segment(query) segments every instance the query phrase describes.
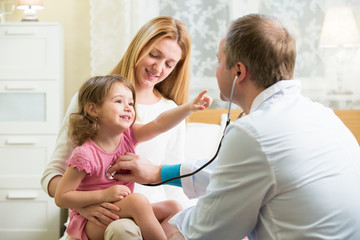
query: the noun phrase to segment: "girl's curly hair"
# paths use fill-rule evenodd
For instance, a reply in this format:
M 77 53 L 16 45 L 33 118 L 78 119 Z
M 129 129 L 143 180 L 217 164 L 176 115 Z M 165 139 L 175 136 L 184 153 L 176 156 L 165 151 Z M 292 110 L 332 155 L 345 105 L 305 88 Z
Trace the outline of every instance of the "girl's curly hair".
M 82 86 L 79 91 L 78 97 L 78 101 L 79 111 L 70 115 L 69 124 L 69 129 L 68 134 L 72 141 L 74 145 L 79 146 L 83 144 L 86 140 L 94 136 L 99 128 L 98 126 L 97 117 L 91 115 L 88 111 L 89 104 L 93 103 L 97 106 L 101 106 L 103 102 L 105 97 L 109 92 L 114 83 L 120 83 L 126 87 L 132 92 L 134 104 L 134 109 L 136 102 L 135 93 L 135 89 L 131 83 L 125 78 L 119 75 L 106 75 L 104 76 L 99 76 L 93 77 L 86 81 Z

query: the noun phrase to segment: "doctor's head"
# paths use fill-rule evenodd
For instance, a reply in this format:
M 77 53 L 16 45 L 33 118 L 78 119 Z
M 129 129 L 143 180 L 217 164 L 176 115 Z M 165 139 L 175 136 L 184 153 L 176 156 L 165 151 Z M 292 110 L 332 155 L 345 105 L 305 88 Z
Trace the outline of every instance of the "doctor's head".
M 137 91 L 147 89 L 153 90 L 155 94 L 174 100 L 178 104 L 186 103 L 188 99 L 190 72 L 190 61 L 191 43 L 190 36 L 185 25 L 181 22 L 171 17 L 161 16 L 152 19 L 145 24 L 137 33 L 131 42 L 123 57 L 110 74 L 119 74 L 127 78 L 135 87 Z
M 222 99 L 229 100 L 232 84 L 235 77 L 239 76 L 240 81 L 243 77 L 251 79 L 253 85 L 259 89 L 264 89 L 281 80 L 285 80 L 292 79 L 294 71 L 296 55 L 296 48 L 294 39 L 283 25 L 277 19 L 268 16 L 256 14 L 251 14 L 239 18 L 232 22 L 225 36 L 220 42 L 217 56 L 218 58 L 217 77 Z

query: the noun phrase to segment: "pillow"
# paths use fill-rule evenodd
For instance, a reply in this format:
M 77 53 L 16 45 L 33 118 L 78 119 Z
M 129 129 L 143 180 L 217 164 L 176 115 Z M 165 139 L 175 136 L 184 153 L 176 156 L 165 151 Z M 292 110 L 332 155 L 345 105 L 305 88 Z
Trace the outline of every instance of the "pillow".
M 185 161 L 191 160 L 210 159 L 213 157 L 216 152 L 217 148 L 222 136 L 226 121 L 226 114 L 221 115 L 221 125 L 215 124 L 200 123 L 194 122 L 188 122 L 186 130 L 185 155 Z

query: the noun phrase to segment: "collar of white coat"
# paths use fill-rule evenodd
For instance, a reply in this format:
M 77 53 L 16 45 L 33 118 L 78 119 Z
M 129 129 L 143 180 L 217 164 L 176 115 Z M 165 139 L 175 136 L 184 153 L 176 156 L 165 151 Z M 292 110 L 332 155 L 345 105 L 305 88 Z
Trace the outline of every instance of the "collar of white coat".
M 300 92 L 301 90 L 301 84 L 299 80 L 281 80 L 262 91 L 261 93 L 257 95 L 253 102 L 251 106 L 250 113 L 254 111 L 259 108 L 262 103 L 268 100 L 274 96 L 281 93 L 292 92 Z

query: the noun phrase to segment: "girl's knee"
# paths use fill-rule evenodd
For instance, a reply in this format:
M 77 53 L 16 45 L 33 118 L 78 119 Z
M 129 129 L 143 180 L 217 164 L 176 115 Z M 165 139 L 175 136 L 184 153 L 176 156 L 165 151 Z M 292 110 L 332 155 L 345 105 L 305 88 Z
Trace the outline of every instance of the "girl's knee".
M 144 213 L 152 212 L 152 208 L 150 203 L 148 199 L 143 195 L 138 193 L 134 193 L 127 196 L 123 199 L 115 203 L 120 209 L 120 210 L 117 214 L 121 217 L 128 217 L 133 218 Z
M 151 209 L 151 205 L 149 201 L 143 194 L 138 193 L 134 193 L 125 197 L 122 201 L 126 200 L 126 204 L 130 207 L 136 210 L 143 209 L 141 210 L 147 209 Z
M 148 199 L 143 194 L 137 193 L 133 193 L 129 195 L 125 198 L 128 198 L 128 200 L 135 204 L 141 204 L 150 205 L 150 203 Z

